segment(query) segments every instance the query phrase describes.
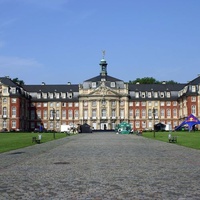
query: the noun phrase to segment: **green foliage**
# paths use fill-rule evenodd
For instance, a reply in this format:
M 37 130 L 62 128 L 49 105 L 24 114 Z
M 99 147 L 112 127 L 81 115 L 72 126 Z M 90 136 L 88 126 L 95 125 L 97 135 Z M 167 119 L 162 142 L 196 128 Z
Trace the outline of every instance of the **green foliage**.
M 173 136 L 177 136 L 177 143 L 174 144 L 176 144 L 187 147 L 195 149 L 200 149 L 200 131 L 193 132 L 189 132 L 181 131 L 179 132 L 171 132 L 173 133 L 165 132 L 155 132 L 155 139 L 153 133 L 154 132 L 144 132 L 142 135 L 147 138 L 158 140 L 165 142 L 168 142 L 168 135 L 171 134 Z
M 22 148 L 33 145 L 35 145 L 35 143 L 32 143 L 32 137 L 37 137 L 38 139 L 38 135 L 41 133 L 0 133 L 0 153 L 8 151 L 17 149 Z M 49 141 L 54 140 L 53 137 L 53 133 L 44 133 L 40 134 L 42 135 L 41 143 L 44 143 Z M 66 137 L 66 133 L 55 133 L 56 139 L 60 139 L 61 138 Z
M 16 78 L 12 79 L 13 82 L 19 84 L 20 85 L 24 85 L 24 81 L 22 80 L 17 79 L 19 78 Z
M 138 83 L 143 84 L 162 84 L 163 82 L 164 81 L 159 81 L 152 77 L 146 77 L 142 78 L 137 78 L 136 80 L 130 81 L 129 82 L 129 83 L 134 84 Z M 165 81 L 166 84 L 176 84 L 178 83 L 172 80 L 169 81 Z

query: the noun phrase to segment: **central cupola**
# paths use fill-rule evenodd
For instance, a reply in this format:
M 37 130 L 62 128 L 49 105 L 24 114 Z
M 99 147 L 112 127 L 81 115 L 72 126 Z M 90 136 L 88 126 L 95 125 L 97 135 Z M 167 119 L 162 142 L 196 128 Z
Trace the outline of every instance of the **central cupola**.
M 104 50 L 103 53 L 103 58 L 101 60 L 99 66 L 100 64 L 101 70 L 100 75 L 104 77 L 108 76 L 107 75 L 107 63 L 105 59 L 104 60 L 105 52 Z

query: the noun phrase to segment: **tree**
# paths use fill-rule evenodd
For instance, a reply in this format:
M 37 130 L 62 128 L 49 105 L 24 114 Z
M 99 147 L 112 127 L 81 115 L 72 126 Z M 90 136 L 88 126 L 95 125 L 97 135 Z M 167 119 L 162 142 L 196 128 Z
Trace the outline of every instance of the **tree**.
M 162 84 L 164 82 L 167 84 L 178 84 L 178 83 L 172 80 L 168 81 L 159 81 L 152 77 L 146 77 L 142 78 L 137 78 L 136 80 L 130 81 L 129 82 L 129 83 L 134 84 L 138 83 L 141 84 Z
M 13 82 L 19 84 L 20 85 L 24 85 L 24 81 L 22 80 L 17 79 L 19 78 L 16 78 L 12 79 Z

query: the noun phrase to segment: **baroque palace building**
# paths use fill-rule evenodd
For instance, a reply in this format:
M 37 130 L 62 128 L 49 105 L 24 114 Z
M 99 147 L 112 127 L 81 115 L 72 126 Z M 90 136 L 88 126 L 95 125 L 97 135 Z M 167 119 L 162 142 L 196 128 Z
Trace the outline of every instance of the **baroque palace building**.
M 50 130 L 60 131 L 61 125 L 68 124 L 74 126 L 78 124 L 86 123 L 97 130 L 114 130 L 116 125 L 123 121 L 130 123 L 135 130 L 152 130 L 155 124 L 160 122 L 166 124 L 173 128 L 181 123 L 190 113 L 200 119 L 200 76 L 185 84 L 166 84 L 164 81 L 163 84 L 131 84 L 117 78 L 107 75 L 107 61 L 103 58 L 100 62 L 100 74 L 97 76 L 84 81 L 82 84 L 73 84 L 69 83 L 64 85 L 46 85 L 44 82 L 40 85 L 20 85 L 11 81 L 10 77 L 0 77 L 0 130 L 20 130 L 24 131 L 33 130 L 42 125 L 45 129 Z

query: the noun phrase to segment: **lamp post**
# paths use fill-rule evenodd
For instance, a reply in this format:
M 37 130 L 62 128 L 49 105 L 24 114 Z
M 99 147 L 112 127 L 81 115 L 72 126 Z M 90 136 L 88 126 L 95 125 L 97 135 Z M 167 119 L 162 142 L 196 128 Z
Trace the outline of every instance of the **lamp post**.
M 153 126 L 154 130 L 154 139 L 155 137 L 155 108 L 153 108 L 153 118 L 154 120 L 153 125 L 154 127 Z
M 55 140 L 55 129 L 54 131 L 55 127 L 55 113 L 56 115 L 54 107 L 52 112 L 53 116 L 53 137 Z

